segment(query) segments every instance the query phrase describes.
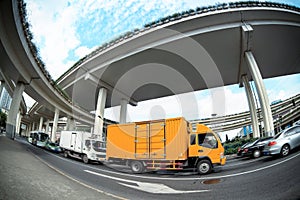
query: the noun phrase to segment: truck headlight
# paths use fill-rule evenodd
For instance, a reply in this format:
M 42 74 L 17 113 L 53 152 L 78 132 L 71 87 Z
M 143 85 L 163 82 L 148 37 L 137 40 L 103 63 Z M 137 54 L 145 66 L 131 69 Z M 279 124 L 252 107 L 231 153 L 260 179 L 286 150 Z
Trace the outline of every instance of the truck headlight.
M 220 159 L 223 159 L 224 157 L 224 152 L 221 152 L 220 155 Z

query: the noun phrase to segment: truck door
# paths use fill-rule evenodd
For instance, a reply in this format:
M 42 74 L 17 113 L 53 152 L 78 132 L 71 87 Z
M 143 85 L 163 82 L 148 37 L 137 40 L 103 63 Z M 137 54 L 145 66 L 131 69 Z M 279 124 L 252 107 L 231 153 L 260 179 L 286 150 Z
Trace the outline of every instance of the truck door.
M 206 156 L 210 158 L 213 164 L 214 163 L 220 163 L 220 155 L 221 151 L 218 147 L 218 142 L 214 135 L 211 133 L 199 133 L 197 134 L 191 134 L 190 137 L 189 156 L 190 157 L 199 157 Z
M 73 150 L 75 150 L 76 142 L 77 133 L 73 132 L 72 132 L 71 136 L 70 140 L 71 138 L 70 143 L 70 148 Z
M 154 123 L 150 123 L 149 129 L 150 128 L 149 138 L 149 142 L 150 158 L 153 159 L 162 159 L 166 157 L 166 150 L 165 145 L 166 147 L 165 132 L 165 123 L 163 122 L 158 122 Z
M 220 163 L 220 156 L 221 150 L 222 149 L 218 148 L 218 141 L 214 134 L 212 133 L 201 133 L 199 134 L 198 135 L 198 142 L 197 142 L 199 146 L 199 156 L 207 156 L 211 159 L 212 163 Z
M 165 138 L 165 125 L 164 121 L 159 121 L 161 122 L 152 122 L 138 125 L 136 128 L 135 147 L 136 145 L 135 152 L 135 156 L 136 158 L 145 159 L 162 159 L 166 157 L 166 151 L 165 147 L 166 143 Z
M 199 155 L 199 151 L 200 149 L 198 144 L 197 143 L 197 134 L 190 134 L 189 154 L 188 156 L 191 157 L 198 157 Z
M 135 157 L 137 158 L 144 159 L 149 158 L 149 124 L 141 124 L 136 126 L 135 141 Z

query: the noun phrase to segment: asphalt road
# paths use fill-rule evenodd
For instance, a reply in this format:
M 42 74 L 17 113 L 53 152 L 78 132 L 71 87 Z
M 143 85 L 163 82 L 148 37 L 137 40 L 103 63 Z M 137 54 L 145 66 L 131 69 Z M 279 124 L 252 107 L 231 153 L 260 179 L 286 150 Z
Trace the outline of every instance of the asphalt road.
M 258 159 L 241 158 L 229 160 L 225 166 L 220 170 L 211 174 L 203 176 L 199 176 L 191 171 L 185 172 L 171 172 L 148 173 L 139 175 L 131 174 L 127 168 L 94 164 L 85 164 L 79 160 L 69 158 L 65 158 L 59 154 L 52 153 L 23 142 L 27 149 L 33 153 L 39 160 L 54 169 L 62 175 L 71 178 L 88 186 L 108 193 L 121 198 L 130 199 L 209 199 L 273 199 L 300 199 L 300 174 L 299 170 L 300 160 L 300 151 L 298 150 L 284 158 L 274 157 L 262 157 Z

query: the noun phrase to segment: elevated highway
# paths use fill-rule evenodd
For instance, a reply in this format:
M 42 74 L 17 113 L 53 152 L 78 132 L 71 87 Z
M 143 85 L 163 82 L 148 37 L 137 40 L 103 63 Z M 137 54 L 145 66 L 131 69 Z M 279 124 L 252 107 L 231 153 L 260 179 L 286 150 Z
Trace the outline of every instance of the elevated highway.
M 217 132 L 221 133 L 225 131 L 235 130 L 252 124 L 249 111 L 230 115 L 210 118 L 197 120 L 192 120 L 189 122 L 193 125 L 199 124 L 198 123 L 207 125 Z M 271 106 L 276 132 L 281 128 L 279 127 L 284 127 L 289 124 L 291 124 L 295 121 L 300 120 L 300 94 Z M 263 122 L 261 111 L 262 110 L 258 109 L 256 111 L 259 118 L 259 122 Z
M 300 60 L 299 53 L 300 15 L 299 10 L 294 10 L 275 4 L 256 6 L 250 3 L 232 7 L 226 6 L 216 10 L 212 9 L 188 14 L 174 19 L 166 19 L 142 30 L 133 33 L 98 49 L 82 59 L 56 81 L 65 92 L 87 110 L 93 110 L 95 106 L 99 88 L 104 87 L 108 89 L 106 108 L 120 105 L 121 100 L 125 98 L 132 104 L 142 101 L 171 95 L 234 84 L 242 84 L 241 76 L 246 74 L 251 81 L 251 74 L 244 59 L 243 29 L 245 24 L 251 25 L 254 32 L 247 42 L 256 59 L 263 78 L 268 78 L 292 74 L 300 73 Z M 170 70 L 155 70 L 160 67 L 163 69 L 166 65 Z M 156 71 L 162 73 L 163 77 L 159 77 Z M 144 70 L 137 71 L 140 67 Z M 153 71 L 147 71 L 150 67 Z M 182 77 L 178 76 L 177 71 Z M 92 98 L 88 100 L 87 96 Z M 182 86 L 178 86 L 181 82 Z
M 260 97 L 263 119 L 268 131 L 272 131 L 273 123 L 267 96 L 261 79 L 297 73 L 300 73 L 300 60 L 299 56 L 300 48 L 300 15 L 299 8 L 278 4 L 267 3 L 263 4 L 255 2 L 226 4 L 216 7 L 201 8 L 187 13 L 170 17 L 127 35 L 98 49 L 80 60 L 69 70 L 55 82 L 48 76 L 43 65 L 36 56 L 26 25 L 22 1 L 12 0 L 2 0 L 0 4 L 0 58 L 1 74 L 5 74 L 15 88 L 16 97 L 24 91 L 38 102 L 33 113 L 38 112 L 49 117 L 70 116 L 84 123 L 94 124 L 94 130 L 96 134 L 102 134 L 102 128 L 104 108 L 121 105 L 120 122 L 126 122 L 127 103 L 134 105 L 141 101 L 177 94 L 234 84 L 247 85 L 248 80 L 254 80 Z M 218 95 L 213 100 L 215 109 L 224 109 L 222 105 L 225 95 Z M 14 126 L 13 117 L 8 120 L 9 126 Z M 184 102 L 181 100 L 181 108 L 186 112 Z M 96 110 L 95 117 L 89 113 Z M 71 98 L 65 98 L 64 92 Z M 192 104 L 196 102 L 195 98 L 191 100 Z
M 56 87 L 55 83 L 51 80 L 41 64 L 37 62 L 36 56 L 33 52 L 33 47 L 28 34 L 26 36 L 25 17 L 22 11 L 22 1 L 12 0 L 14 1 L 6 0 L 0 1 L 0 36 L 1 40 L 0 45 L 0 65 L 1 67 L 0 80 L 6 79 L 4 84 L 15 87 L 11 89 L 15 91 L 17 87 L 21 93 L 24 91 L 46 109 L 47 114 L 53 118 L 57 109 L 60 111 L 60 116 L 72 116 L 83 123 L 92 124 L 93 122 L 93 117 L 90 113 L 76 105 L 71 101 L 69 99 L 65 98 L 61 91 Z M 8 118 L 8 129 L 14 128 L 15 124 L 14 120 L 15 116 L 12 116 L 14 112 L 10 111 Z M 12 104 L 12 108 L 16 107 L 18 110 L 18 105 Z
M 79 104 L 86 110 L 94 110 L 96 104 L 98 109 L 97 115 L 102 116 L 104 108 L 121 105 L 120 122 L 126 122 L 127 104 L 135 105 L 140 101 L 201 90 L 208 89 L 234 84 L 239 84 L 245 86 L 251 112 L 251 118 L 256 134 L 258 130 L 258 126 L 252 92 L 249 86 L 249 80 L 253 80 L 259 97 L 265 129 L 269 136 L 274 134 L 274 129 L 272 115 L 266 90 L 262 79 L 297 73 L 300 73 L 300 59 L 299 55 L 300 49 L 300 13 L 298 8 L 272 3 L 242 2 L 195 10 L 165 18 L 149 25 L 145 29 L 134 32 L 105 45 L 83 58 L 57 80 L 60 87 L 72 97 L 73 101 Z M 213 107 L 215 113 L 225 113 L 225 94 L 220 91 L 213 95 Z M 184 116 L 188 111 L 186 102 L 179 98 L 179 103 Z M 197 108 L 195 97 L 191 97 L 188 104 Z

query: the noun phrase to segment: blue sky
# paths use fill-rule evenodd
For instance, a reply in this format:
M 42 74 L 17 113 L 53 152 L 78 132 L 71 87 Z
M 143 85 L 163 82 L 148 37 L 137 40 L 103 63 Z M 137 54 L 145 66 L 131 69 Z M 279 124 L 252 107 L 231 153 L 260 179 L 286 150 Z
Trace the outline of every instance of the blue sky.
M 77 0 L 53 0 L 49 1 L 39 0 L 25 0 L 27 7 L 28 17 L 34 37 L 34 43 L 39 47 L 40 55 L 52 77 L 56 79 L 82 57 L 86 55 L 104 43 L 109 41 L 128 31 L 138 28 L 142 28 L 145 24 L 156 20 L 162 17 L 170 15 L 176 12 L 181 12 L 193 8 L 226 2 L 232 2 L 232 0 L 209 0 L 205 1 L 189 0 L 176 1 L 172 0 L 155 0 L 151 1 L 143 0 L 138 1 L 126 0 L 91 0 L 87 1 Z M 137 107 L 129 107 L 129 117 L 131 121 L 145 120 L 153 118 L 172 117 L 182 114 L 176 103 L 176 97 L 169 97 L 156 100 L 144 102 L 140 103 Z M 271 102 L 277 99 L 284 99 L 300 93 L 300 74 L 283 77 L 279 77 L 272 79 L 265 80 L 266 88 Z M 223 88 L 226 95 L 225 114 L 231 114 L 248 110 L 247 100 L 245 95 L 244 88 L 240 88 L 236 85 Z M 212 114 L 211 96 L 212 90 L 207 90 L 194 93 L 198 101 L 200 113 L 184 117 L 191 118 L 201 118 L 208 117 Z M 106 109 L 105 116 L 114 119 L 118 118 L 118 108 Z M 274 1 L 284 3 L 300 7 L 300 0 L 292 0 L 278 1 Z M 163 115 L 151 116 L 151 110 L 161 108 Z

